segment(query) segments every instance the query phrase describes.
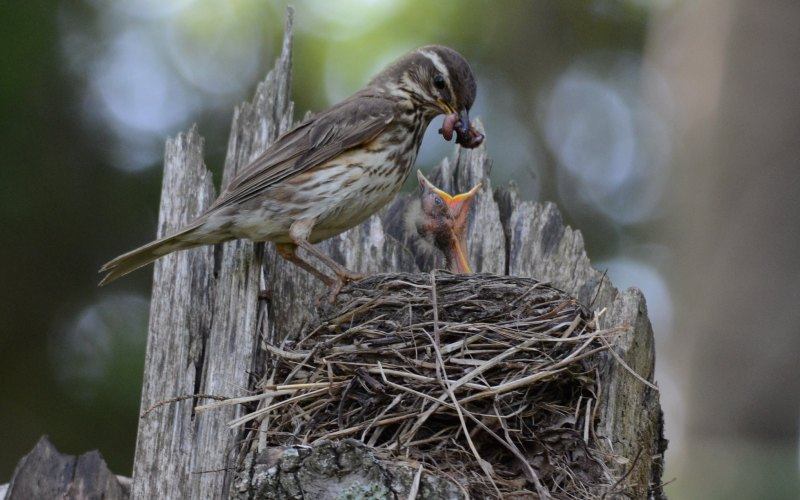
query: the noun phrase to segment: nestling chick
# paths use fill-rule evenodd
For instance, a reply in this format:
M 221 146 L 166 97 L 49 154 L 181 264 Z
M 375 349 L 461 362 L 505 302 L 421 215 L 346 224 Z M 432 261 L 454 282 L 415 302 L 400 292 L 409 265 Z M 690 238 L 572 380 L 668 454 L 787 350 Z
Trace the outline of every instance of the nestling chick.
M 431 248 L 437 248 L 444 254 L 447 268 L 451 273 L 470 273 L 471 269 L 466 256 L 466 248 L 464 238 L 467 227 L 469 208 L 475 195 L 480 187 L 480 183 L 467 192 L 453 196 L 435 187 L 421 172 L 417 170 L 417 175 L 419 182 L 419 201 L 411 206 L 407 215 L 407 222 L 414 227 L 424 243 Z

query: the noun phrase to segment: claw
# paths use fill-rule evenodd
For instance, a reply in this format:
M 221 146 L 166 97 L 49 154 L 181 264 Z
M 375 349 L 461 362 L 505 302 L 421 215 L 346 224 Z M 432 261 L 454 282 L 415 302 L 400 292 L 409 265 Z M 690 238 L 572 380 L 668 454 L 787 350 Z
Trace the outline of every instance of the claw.
M 357 273 L 346 271 L 347 272 L 337 273 L 337 277 L 338 279 L 331 283 L 331 291 L 328 299 L 330 304 L 334 304 L 339 294 L 345 285 L 350 284 L 348 283 L 359 281 L 367 277 L 366 274 Z

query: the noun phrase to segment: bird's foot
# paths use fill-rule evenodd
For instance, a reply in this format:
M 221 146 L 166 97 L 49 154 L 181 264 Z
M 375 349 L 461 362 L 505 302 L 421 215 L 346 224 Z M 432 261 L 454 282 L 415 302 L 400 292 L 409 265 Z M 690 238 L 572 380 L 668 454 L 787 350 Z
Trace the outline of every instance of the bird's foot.
M 335 303 L 339 294 L 345 285 L 349 283 L 359 281 L 367 277 L 366 274 L 352 272 L 348 270 L 344 270 L 343 272 L 337 273 L 337 280 L 332 280 L 331 286 L 332 286 L 328 299 L 331 304 Z
M 337 274 L 338 279 L 344 284 L 352 282 L 359 281 L 367 277 L 367 274 L 357 273 L 347 270 L 344 272 Z

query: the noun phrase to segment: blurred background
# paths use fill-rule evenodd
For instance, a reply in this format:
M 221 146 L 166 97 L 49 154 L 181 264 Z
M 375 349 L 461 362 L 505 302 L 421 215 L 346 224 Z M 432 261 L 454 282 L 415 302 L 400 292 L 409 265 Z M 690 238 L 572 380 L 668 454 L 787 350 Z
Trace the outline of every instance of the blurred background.
M 387 63 L 415 46 L 436 42 L 456 48 L 472 63 L 480 87 L 474 112 L 486 125 L 495 186 L 514 179 L 525 199 L 556 201 L 569 224 L 583 232 L 588 253 L 597 268 L 606 269 L 616 287 L 639 286 L 645 293 L 657 339 L 657 371 L 669 442 L 665 490 L 673 499 L 800 498 L 797 445 L 800 426 L 800 42 L 800 3 L 795 0 L 572 0 L 562 1 L 368 0 L 315 2 L 296 0 L 294 95 L 298 117 L 308 110 L 319 111 L 355 91 Z M 206 141 L 206 162 L 219 180 L 234 105 L 248 99 L 280 51 L 285 1 L 139 0 L 30 1 L 0 3 L 0 162 L 0 261 L 4 286 L 0 287 L 0 484 L 8 481 L 17 462 L 45 432 L 61 451 L 76 454 L 99 448 L 115 473 L 129 475 L 134 451 L 151 275 L 149 268 L 103 289 L 96 288 L 101 263 L 150 239 L 155 233 L 164 139 L 197 124 Z M 416 165 L 425 171 L 454 149 L 436 137 L 439 118 L 432 125 Z

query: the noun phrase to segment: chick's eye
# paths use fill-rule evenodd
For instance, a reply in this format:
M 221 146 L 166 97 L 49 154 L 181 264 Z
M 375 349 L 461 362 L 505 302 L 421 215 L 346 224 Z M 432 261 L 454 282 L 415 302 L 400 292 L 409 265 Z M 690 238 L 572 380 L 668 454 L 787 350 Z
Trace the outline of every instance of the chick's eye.
M 434 77 L 433 81 L 434 85 L 437 89 L 444 89 L 445 85 L 445 80 L 443 76 L 439 74 Z
M 436 195 L 435 197 L 434 195 L 434 204 L 437 206 L 441 206 L 443 202 L 442 198 L 440 196 Z

